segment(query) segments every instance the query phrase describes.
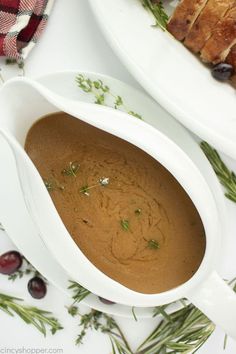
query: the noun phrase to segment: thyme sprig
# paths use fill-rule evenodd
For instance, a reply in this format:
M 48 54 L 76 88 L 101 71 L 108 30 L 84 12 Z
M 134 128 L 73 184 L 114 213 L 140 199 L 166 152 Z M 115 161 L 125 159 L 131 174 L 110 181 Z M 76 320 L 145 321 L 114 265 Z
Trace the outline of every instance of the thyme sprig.
M 79 191 L 79 192 L 88 196 L 89 196 L 89 190 L 95 188 L 99 186 L 105 187 L 106 186 L 110 183 L 110 178 L 108 177 L 101 177 L 96 184 L 90 186 L 86 185 L 82 186 Z
M 71 176 L 76 177 L 80 167 L 80 163 L 79 165 L 78 161 L 72 161 L 74 162 L 70 162 L 68 166 L 62 170 L 62 174 L 67 176 Z
M 17 271 L 13 273 L 8 276 L 8 280 L 15 281 L 16 279 L 20 279 L 24 276 L 27 275 L 31 275 L 34 277 L 38 276 L 44 279 L 45 283 L 46 282 L 48 281 L 35 269 L 31 263 L 29 263 L 27 259 L 23 257 L 23 260 L 26 265 L 22 270 L 22 268 L 17 270 Z
M 156 22 L 155 26 L 160 27 L 164 32 L 166 29 L 167 23 L 169 18 L 163 6 L 163 2 L 158 0 L 155 1 L 151 0 L 141 0 L 141 2 L 144 7 L 145 8 L 152 13 L 155 18 Z
M 91 80 L 90 78 L 86 78 L 84 75 L 80 74 L 76 77 L 76 82 L 79 87 L 86 93 L 90 93 L 91 94 L 95 97 L 95 101 L 94 103 L 107 106 L 110 106 L 116 109 L 122 109 L 128 113 L 129 114 L 139 119 L 142 119 L 142 116 L 132 110 L 128 107 L 126 105 L 123 100 L 121 96 L 114 94 L 106 84 L 104 84 L 102 80 Z M 108 104 L 106 100 L 109 96 L 113 100 L 112 104 Z
M 108 335 L 110 339 L 112 347 L 112 353 L 117 354 L 132 354 L 130 347 L 123 333 L 115 320 L 110 316 L 106 314 L 96 310 L 92 309 L 90 312 L 82 315 L 77 311 L 76 316 L 77 314 L 80 318 L 79 326 L 82 328 L 76 340 L 76 344 L 78 345 L 82 344 L 85 337 L 89 329 L 99 331 Z
M 43 179 L 45 186 L 49 192 L 55 191 L 57 190 L 58 192 L 58 190 L 62 191 L 66 188 L 56 180 L 52 178 L 48 178 L 50 179 Z
M 236 174 L 232 171 L 229 170 L 229 169 L 223 161 L 217 151 L 206 142 L 202 142 L 201 147 L 206 156 L 211 164 L 215 172 L 218 177 L 220 182 L 224 187 L 226 189 L 225 196 L 229 199 L 234 202 L 236 202 Z
M 24 305 L 18 302 L 24 301 L 22 299 L 0 293 L 0 310 L 1 310 L 11 316 L 17 315 L 26 323 L 32 325 L 36 328 L 46 337 L 47 331 L 47 327 L 49 327 L 52 334 L 55 334 L 59 330 L 63 328 L 57 319 L 51 316 L 51 312 L 45 311 L 41 309 L 34 307 Z

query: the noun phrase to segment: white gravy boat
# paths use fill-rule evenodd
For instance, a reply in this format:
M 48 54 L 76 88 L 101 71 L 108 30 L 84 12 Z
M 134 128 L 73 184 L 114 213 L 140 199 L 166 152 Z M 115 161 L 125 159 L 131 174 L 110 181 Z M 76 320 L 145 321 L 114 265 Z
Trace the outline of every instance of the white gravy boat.
M 14 154 L 23 197 L 30 216 L 43 241 L 53 256 L 65 270 L 71 278 L 95 294 L 121 304 L 140 307 L 147 307 L 163 305 L 180 299 L 184 297 L 188 299 L 200 309 L 214 322 L 222 327 L 226 333 L 236 339 L 236 295 L 217 274 L 215 270 L 217 261 L 220 256 L 221 224 L 216 204 L 211 191 L 200 171 L 183 150 L 163 134 L 151 126 L 140 120 L 132 118 L 127 114 L 107 107 L 70 100 L 57 95 L 35 81 L 19 78 L 10 81 L 4 85 L 0 97 L 0 133 L 9 144 Z M 74 242 L 60 218 L 38 172 L 24 150 L 24 143 L 27 132 L 36 120 L 42 116 L 57 111 L 64 111 L 96 127 L 130 142 L 145 151 L 157 160 L 171 172 L 180 183 L 192 199 L 202 219 L 206 234 L 206 252 L 200 267 L 189 281 L 171 290 L 157 294 L 144 294 L 133 291 L 113 280 L 100 271 L 87 259 Z

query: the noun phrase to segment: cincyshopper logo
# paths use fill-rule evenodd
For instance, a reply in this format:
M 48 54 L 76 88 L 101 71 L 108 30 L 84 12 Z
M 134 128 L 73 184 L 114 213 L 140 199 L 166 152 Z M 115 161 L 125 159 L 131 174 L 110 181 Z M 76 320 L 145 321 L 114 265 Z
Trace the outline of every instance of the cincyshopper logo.
M 0 347 L 0 354 L 62 354 L 64 353 L 63 349 L 59 348 L 36 348 L 31 347 L 31 348 L 22 347 L 16 348 L 4 347 Z

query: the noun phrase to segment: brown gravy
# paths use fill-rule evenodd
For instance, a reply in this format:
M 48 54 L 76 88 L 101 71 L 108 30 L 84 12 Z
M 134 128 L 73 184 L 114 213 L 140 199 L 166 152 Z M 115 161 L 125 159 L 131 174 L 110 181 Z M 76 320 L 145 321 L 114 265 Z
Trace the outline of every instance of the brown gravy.
M 26 140 L 25 149 L 43 178 L 59 214 L 72 237 L 81 250 L 94 265 L 110 277 L 131 289 L 144 293 L 158 293 L 171 289 L 187 281 L 197 270 L 205 253 L 205 238 L 203 225 L 194 204 L 175 178 L 158 162 L 140 149 L 114 136 L 89 125 L 64 113 L 56 113 L 38 120 L 29 131 Z

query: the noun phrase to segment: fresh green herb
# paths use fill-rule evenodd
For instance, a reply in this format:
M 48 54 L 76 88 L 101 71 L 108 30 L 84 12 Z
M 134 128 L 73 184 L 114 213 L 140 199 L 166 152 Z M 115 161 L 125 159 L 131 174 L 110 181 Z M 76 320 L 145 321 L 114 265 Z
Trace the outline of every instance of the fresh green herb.
M 84 194 L 88 196 L 89 196 L 89 190 L 96 187 L 101 186 L 105 187 L 106 186 L 109 184 L 110 179 L 107 177 L 103 177 L 99 179 L 97 184 L 90 186 L 86 185 L 80 188 L 79 192 Z
M 76 282 L 72 281 L 69 282 L 71 283 L 68 289 L 72 290 L 73 294 L 72 298 L 74 299 L 74 303 L 72 305 L 73 307 L 75 303 L 79 303 L 80 302 L 87 297 L 90 293 L 90 291 L 86 289 Z
M 82 329 L 76 340 L 76 344 L 78 345 L 82 344 L 85 337 L 87 333 L 88 329 L 99 331 L 108 335 L 110 339 L 112 347 L 112 353 L 117 354 L 133 354 L 127 341 L 123 333 L 118 325 L 114 319 L 108 315 L 98 311 L 92 309 L 90 312 L 82 315 L 77 313 L 80 317 L 80 321 L 79 325 Z
M 76 82 L 81 89 L 86 93 L 88 93 L 94 95 L 96 104 L 110 106 L 116 109 L 122 109 L 128 113 L 129 114 L 139 119 L 142 119 L 142 116 L 140 114 L 136 113 L 128 108 L 125 104 L 121 96 L 113 94 L 108 86 L 104 84 L 101 80 L 94 80 L 94 81 L 89 78 L 84 77 L 84 75 L 80 74 L 76 77 Z M 106 100 L 109 97 L 114 101 L 110 104 L 108 104 Z
M 155 308 L 154 312 L 153 317 L 157 317 L 155 316 L 160 315 L 168 321 L 171 322 L 172 320 L 171 318 L 166 311 L 166 308 L 170 305 L 162 305 L 164 306 L 159 306 L 155 307 Z
M 168 318 L 164 318 L 145 341 L 140 346 L 136 354 L 151 354 L 174 353 L 183 353 L 185 354 L 195 352 L 204 344 L 213 332 L 216 326 L 199 310 L 192 305 L 189 305 L 168 315 Z
M 4 78 L 2 74 L 2 70 L 0 67 L 0 80 L 2 83 L 3 85 L 5 82 Z
M 23 60 L 21 59 L 10 58 L 6 58 L 5 63 L 7 65 L 18 65 L 18 68 L 22 70 L 22 75 L 25 76 L 25 64 Z
M 151 249 L 159 249 L 160 247 L 159 243 L 155 240 L 153 239 L 151 239 L 147 241 L 148 247 Z
M 51 316 L 51 312 L 45 311 L 35 307 L 26 306 L 18 303 L 23 300 L 15 297 L 3 294 L 0 294 L 0 309 L 11 316 L 18 315 L 25 323 L 30 324 L 37 328 L 45 337 L 47 333 L 46 326 L 48 326 L 52 334 L 55 334 L 58 330 L 63 329 L 57 319 Z
M 72 317 L 76 317 L 74 316 L 78 315 L 79 311 L 79 308 L 76 306 L 72 305 L 69 307 L 68 308 L 68 312 Z
M 63 191 L 64 190 L 64 186 L 57 182 L 56 180 L 52 179 L 44 179 L 44 182 L 45 186 L 49 192 L 56 191 L 54 190 L 59 190 Z
M 133 317 L 136 322 L 138 321 L 135 311 L 135 307 L 133 305 L 132 309 L 132 313 Z
M 226 191 L 225 196 L 229 199 L 234 202 L 236 202 L 236 174 L 232 171 L 229 170 L 229 169 L 222 160 L 218 152 L 207 143 L 202 141 L 201 146 L 202 149 L 212 166 L 222 185 L 225 187 Z
M 123 230 L 128 231 L 129 229 L 129 221 L 126 219 L 122 219 L 120 222 L 121 226 L 123 229 Z
M 24 263 L 26 263 L 26 266 L 21 269 L 20 269 L 13 273 L 8 276 L 8 280 L 15 281 L 16 279 L 20 279 L 25 275 L 32 275 L 33 277 L 38 276 L 42 278 L 43 278 L 41 274 L 29 263 L 27 259 L 23 257 Z M 46 282 L 47 281 L 44 277 L 44 281 Z
M 79 172 L 80 164 L 76 161 L 72 161 L 74 162 L 70 162 L 68 167 L 62 170 L 62 174 L 68 176 L 72 176 L 76 177 L 77 175 L 78 170 Z
M 137 216 L 141 214 L 142 210 L 139 208 L 138 207 L 135 211 L 135 213 Z
M 166 29 L 167 23 L 169 18 L 164 9 L 162 1 L 143 0 L 141 0 L 142 5 L 154 15 L 156 22 L 155 26 L 160 27 L 164 32 Z
M 90 187 L 87 185 L 86 185 L 82 187 L 81 188 L 79 192 L 88 196 L 89 196 L 89 192 L 87 191 L 92 187 Z
M 2 224 L 0 222 L 0 229 L 1 231 L 5 231 L 5 230 Z

